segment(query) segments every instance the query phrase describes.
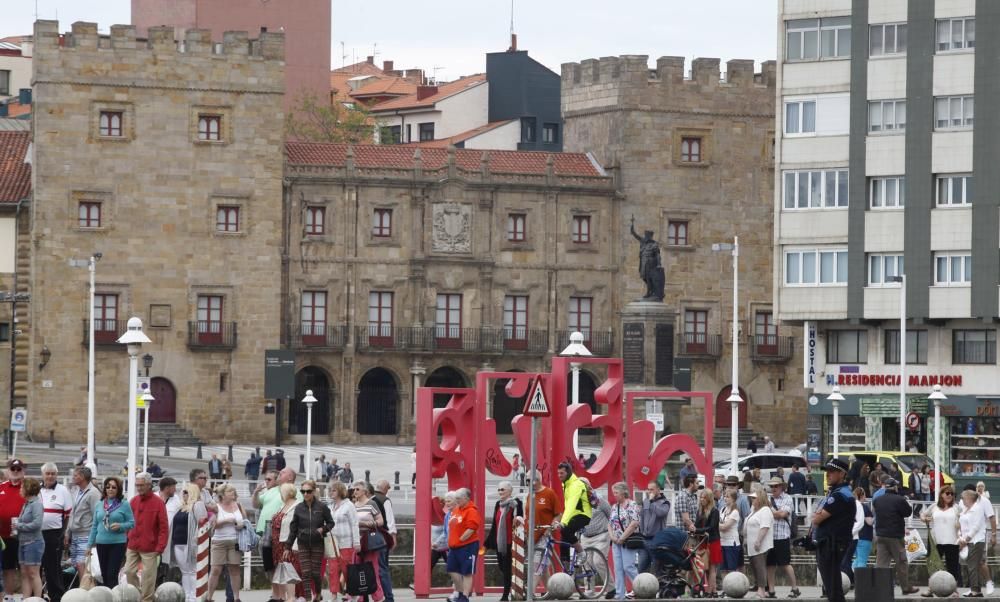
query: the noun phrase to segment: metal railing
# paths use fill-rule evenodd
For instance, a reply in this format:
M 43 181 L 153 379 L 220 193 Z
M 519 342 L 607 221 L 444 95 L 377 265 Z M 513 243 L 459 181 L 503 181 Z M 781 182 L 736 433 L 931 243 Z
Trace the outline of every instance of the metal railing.
M 679 337 L 679 355 L 717 358 L 721 356 L 722 352 L 722 336 L 718 334 L 696 333 L 682 333 Z
M 583 332 L 584 336 L 584 346 L 596 357 L 611 357 L 614 350 L 614 333 L 607 331 L 596 332 L 592 330 L 588 332 Z M 557 339 L 557 343 L 555 351 L 557 354 L 568 346 L 571 332 L 560 332 Z
M 96 346 L 107 345 L 117 345 L 117 340 L 127 329 L 127 321 L 114 319 L 96 319 L 94 323 L 94 341 Z M 89 320 L 85 318 L 82 322 L 82 329 L 83 331 L 82 342 L 85 346 L 89 345 Z
M 789 360 L 792 356 L 794 352 L 794 337 L 773 335 L 765 335 L 759 334 L 753 336 L 750 352 L 752 360 L 760 362 L 783 362 Z
M 291 348 L 296 350 L 315 349 L 342 349 L 346 346 L 349 332 L 347 325 L 336 325 L 312 323 L 297 323 L 289 326 L 289 343 Z
M 188 347 L 193 350 L 198 349 L 234 349 L 237 344 L 237 322 L 188 321 Z

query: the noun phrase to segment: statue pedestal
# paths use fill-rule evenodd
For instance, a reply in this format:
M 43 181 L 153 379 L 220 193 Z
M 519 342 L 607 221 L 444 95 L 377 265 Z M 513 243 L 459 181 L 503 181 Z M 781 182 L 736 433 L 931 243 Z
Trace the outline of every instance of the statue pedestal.
M 628 388 L 661 388 L 673 386 L 675 311 L 661 302 L 649 301 L 634 301 L 627 304 L 621 313 L 622 329 L 622 351 L 625 383 Z

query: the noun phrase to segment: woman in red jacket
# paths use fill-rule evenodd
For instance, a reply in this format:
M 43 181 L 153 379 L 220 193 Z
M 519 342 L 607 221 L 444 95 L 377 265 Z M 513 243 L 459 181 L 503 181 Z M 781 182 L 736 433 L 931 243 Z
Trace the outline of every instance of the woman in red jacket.
M 495 550 L 499 567 L 503 576 L 503 596 L 499 599 L 503 602 L 509 600 L 512 575 L 512 558 L 511 554 L 514 518 L 523 516 L 523 508 L 520 499 L 512 497 L 512 484 L 508 481 L 501 481 L 498 486 L 498 494 L 499 498 L 495 505 L 492 524 L 491 528 L 485 543 L 486 548 Z

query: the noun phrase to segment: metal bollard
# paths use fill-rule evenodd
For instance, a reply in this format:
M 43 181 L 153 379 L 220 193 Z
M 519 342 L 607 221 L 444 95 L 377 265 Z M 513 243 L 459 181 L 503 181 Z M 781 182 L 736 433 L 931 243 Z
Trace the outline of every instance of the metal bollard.
M 365 469 L 365 481 L 366 483 L 370 483 L 370 470 Z
M 300 453 L 300 459 L 299 472 L 303 474 L 305 473 L 305 454 Z
M 201 444 L 200 440 L 197 446 L 196 459 L 202 459 L 203 457 L 202 446 L 202 442 Z
M 168 436 L 165 440 L 164 457 L 170 457 L 170 440 Z
M 228 460 L 232 463 L 234 459 L 233 454 L 233 444 L 229 444 L 228 447 Z
M 394 481 L 394 487 L 395 491 L 400 489 L 399 485 L 400 471 L 396 470 L 394 474 L 395 474 Z
M 50 430 L 49 435 L 49 449 L 54 449 L 55 445 L 54 430 Z

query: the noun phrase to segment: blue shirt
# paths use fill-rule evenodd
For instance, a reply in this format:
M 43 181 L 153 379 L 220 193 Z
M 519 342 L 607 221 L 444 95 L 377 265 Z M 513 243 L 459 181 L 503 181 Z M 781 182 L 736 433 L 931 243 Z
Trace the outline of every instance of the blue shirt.
M 816 527 L 814 534 L 814 540 L 821 541 L 829 538 L 848 540 L 852 539 L 852 531 L 856 510 L 855 500 L 848 485 L 844 484 L 838 487 L 831 488 L 817 510 L 826 510 L 830 516 Z

